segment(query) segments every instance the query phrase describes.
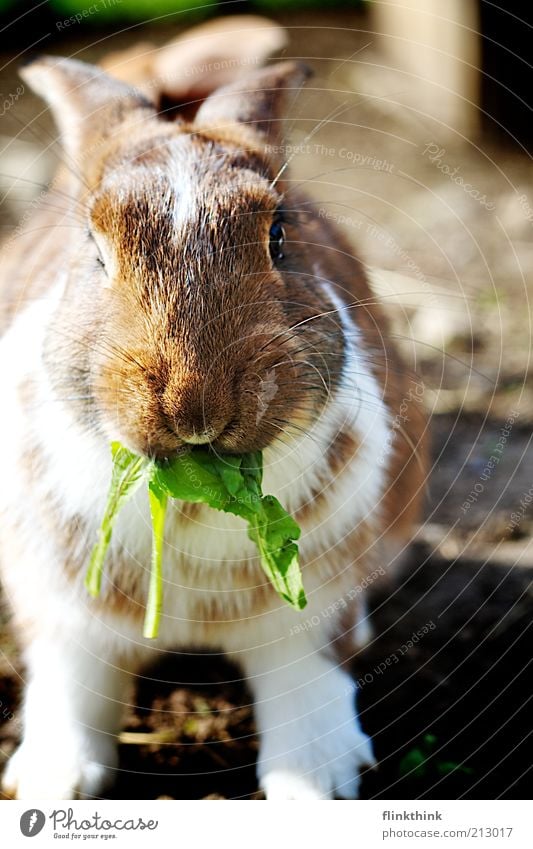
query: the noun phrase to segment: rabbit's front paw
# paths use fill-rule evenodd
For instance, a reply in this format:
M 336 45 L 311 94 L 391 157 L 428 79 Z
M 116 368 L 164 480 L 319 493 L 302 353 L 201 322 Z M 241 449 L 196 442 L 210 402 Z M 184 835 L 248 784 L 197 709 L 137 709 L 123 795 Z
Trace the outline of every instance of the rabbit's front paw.
M 260 784 L 268 800 L 295 799 L 329 799 L 335 797 L 349 799 L 359 798 L 360 771 L 375 764 L 370 739 L 357 727 L 356 720 L 347 727 L 334 727 L 326 713 L 321 722 L 301 723 L 299 730 L 293 725 L 280 733 L 276 742 L 276 754 L 266 740 L 259 765 Z
M 243 658 L 248 680 L 254 691 L 256 721 L 260 742 L 257 772 L 260 784 L 268 799 L 304 799 L 357 798 L 359 794 L 360 770 L 375 764 L 370 741 L 361 729 L 356 709 L 356 686 L 351 677 L 310 645 L 306 637 L 283 644 L 276 655 L 262 648 Z
M 60 743 L 54 747 L 52 740 L 42 744 L 27 740 L 22 742 L 7 764 L 2 780 L 2 789 L 9 795 L 20 800 L 27 799 L 73 799 L 99 796 L 108 785 L 112 782 L 117 761 L 116 747 L 114 743 L 107 742 L 103 747 L 101 739 L 96 746 L 87 741 L 80 745 L 65 746 Z

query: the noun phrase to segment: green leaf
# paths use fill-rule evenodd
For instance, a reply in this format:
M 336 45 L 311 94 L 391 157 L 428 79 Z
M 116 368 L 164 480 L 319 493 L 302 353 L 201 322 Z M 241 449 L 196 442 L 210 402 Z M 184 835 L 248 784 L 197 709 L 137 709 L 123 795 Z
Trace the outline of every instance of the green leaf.
M 274 496 L 264 496 L 261 501 L 261 509 L 250 525 L 249 536 L 258 546 L 262 567 L 278 593 L 285 601 L 298 610 L 302 609 L 307 605 L 298 558 L 298 547 L 295 541 L 299 538 L 301 532 L 299 527 Z
M 426 773 L 426 755 L 418 748 L 414 748 L 407 753 L 401 760 L 399 766 L 399 772 L 400 776 L 404 776 L 408 775 L 418 777 L 423 777 Z
M 242 488 L 244 483 L 244 479 L 241 469 L 242 457 L 235 456 L 220 457 L 217 466 L 219 475 L 229 494 L 236 497 Z
M 454 761 L 443 761 L 438 763 L 437 764 L 437 772 L 442 775 L 448 775 L 455 772 L 460 773 L 466 775 L 472 775 L 475 771 L 471 768 L 465 766 Z
M 237 456 L 218 456 L 206 449 L 195 450 L 164 463 L 158 463 L 136 456 L 118 443 L 112 443 L 113 471 L 108 500 L 97 543 L 92 554 L 85 582 L 91 594 L 97 595 L 100 589 L 102 571 L 114 524 L 119 511 L 144 480 L 148 483 L 152 526 L 152 551 L 149 590 L 143 634 L 150 639 L 157 636 L 162 608 L 164 527 L 168 497 L 192 503 L 205 503 L 212 507 L 242 517 L 248 524 L 248 535 L 257 546 L 262 567 L 275 589 L 284 600 L 299 611 L 307 604 L 299 566 L 297 542 L 301 529 L 274 496 L 262 494 L 261 486 L 263 473 L 261 452 L 253 452 Z
M 171 461 L 164 464 L 157 464 L 155 470 L 153 478 L 161 489 L 166 492 L 169 496 L 183 501 L 196 503 L 200 502 L 208 504 L 219 509 L 223 509 L 230 496 L 226 487 L 218 474 L 210 468 L 213 464 L 213 457 L 206 451 L 195 451 L 175 458 Z
M 116 519 L 121 509 L 131 498 L 148 475 L 152 464 L 150 460 L 134 454 L 118 443 L 114 442 L 111 446 L 111 450 L 113 463 L 111 484 L 109 488 L 107 502 L 101 525 L 99 529 L 97 541 L 93 549 L 85 579 L 85 585 L 91 595 L 97 597 L 100 592 L 103 567 Z

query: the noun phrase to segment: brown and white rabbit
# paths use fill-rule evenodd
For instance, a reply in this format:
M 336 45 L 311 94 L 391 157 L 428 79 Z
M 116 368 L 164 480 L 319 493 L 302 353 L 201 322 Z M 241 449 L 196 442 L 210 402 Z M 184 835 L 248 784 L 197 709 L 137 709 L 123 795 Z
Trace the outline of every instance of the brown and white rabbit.
M 191 647 L 224 651 L 239 664 L 254 698 L 259 744 L 258 777 L 268 799 L 356 797 L 361 767 L 374 763 L 371 744 L 358 723 L 354 685 L 345 664 L 367 637 L 362 586 L 396 560 L 406 546 L 417 515 L 424 478 L 423 415 L 411 382 L 387 337 L 387 327 L 358 259 L 333 225 L 320 216 L 283 171 L 281 123 L 290 113 L 308 72 L 290 60 L 240 72 L 234 80 L 206 95 L 190 121 L 159 114 L 156 104 L 134 88 L 95 67 L 73 60 L 47 57 L 26 66 L 21 75 L 51 106 L 61 133 L 65 159 L 45 206 L 2 252 L 0 395 L 2 399 L 0 522 L 1 576 L 24 653 L 27 675 L 23 712 L 24 738 L 5 770 L 4 791 L 22 798 L 61 798 L 101 794 L 117 769 L 117 734 L 132 675 L 167 650 Z M 110 440 L 120 440 L 136 452 L 169 457 L 181 446 L 209 443 L 218 452 L 264 451 L 264 490 L 277 496 L 302 526 L 300 553 L 308 607 L 299 614 L 282 602 L 263 574 L 243 520 L 200 505 L 174 504 L 167 519 L 164 608 L 159 637 L 154 642 L 141 638 L 150 558 L 150 522 L 146 493 L 140 493 L 119 516 L 100 598 L 90 599 L 83 585 L 88 559 L 103 510 L 110 480 Z

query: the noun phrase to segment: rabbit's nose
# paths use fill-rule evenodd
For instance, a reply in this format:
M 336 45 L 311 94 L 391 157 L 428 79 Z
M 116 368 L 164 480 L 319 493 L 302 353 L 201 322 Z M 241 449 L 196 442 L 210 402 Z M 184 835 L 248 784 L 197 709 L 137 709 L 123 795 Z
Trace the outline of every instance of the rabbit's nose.
M 219 436 L 223 429 L 223 428 L 208 427 L 199 431 L 193 430 L 190 434 L 178 433 L 180 437 L 185 443 L 193 445 L 201 445 L 210 443 Z
M 203 409 L 197 413 L 191 409 L 188 404 L 175 410 L 174 414 L 171 418 L 172 428 L 178 437 L 184 442 L 191 445 L 203 445 L 214 441 L 224 430 L 229 420 L 228 416 L 218 409 Z
M 181 441 L 193 445 L 203 445 L 212 442 L 223 432 L 234 413 L 232 392 L 223 377 L 209 380 L 201 373 L 187 373 L 174 383 L 170 383 L 160 402 L 168 424 Z

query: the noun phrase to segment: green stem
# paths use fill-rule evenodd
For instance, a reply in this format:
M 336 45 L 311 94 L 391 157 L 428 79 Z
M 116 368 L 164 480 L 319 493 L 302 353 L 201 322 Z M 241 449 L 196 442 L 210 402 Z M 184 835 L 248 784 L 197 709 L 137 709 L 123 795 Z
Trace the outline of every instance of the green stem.
M 99 596 L 101 587 L 105 558 L 110 544 L 114 526 L 120 505 L 124 503 L 127 497 L 131 497 L 135 491 L 135 480 L 146 464 L 146 460 L 139 457 L 122 472 L 122 477 L 115 481 L 113 473 L 104 514 L 98 533 L 97 541 L 92 551 L 84 583 L 89 593 L 94 597 Z
M 100 528 L 97 543 L 93 550 L 85 578 L 85 586 L 91 596 L 98 597 L 100 593 L 105 556 L 111 540 L 111 527 L 105 532 Z

